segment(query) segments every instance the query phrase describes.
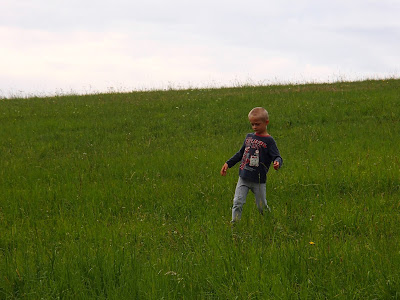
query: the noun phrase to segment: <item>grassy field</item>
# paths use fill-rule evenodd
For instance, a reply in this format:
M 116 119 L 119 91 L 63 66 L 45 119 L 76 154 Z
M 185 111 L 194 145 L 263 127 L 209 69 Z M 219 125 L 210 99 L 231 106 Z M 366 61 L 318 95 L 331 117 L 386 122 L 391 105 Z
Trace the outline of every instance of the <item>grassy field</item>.
M 21 99 L 2 99 L 0 103 L 0 299 L 89 299 L 400 299 L 400 79 L 345 83 L 323 84 L 160 91 Z M 232 199 L 237 178 L 238 167 L 231 168 L 225 178 L 219 175 L 220 168 L 241 146 L 246 133 L 251 132 L 247 117 L 248 110 L 256 106 L 265 106 L 270 114 L 269 131 L 277 141 L 285 166 L 276 173 L 271 167 L 267 184 L 267 198 L 272 212 L 263 216 L 258 214 L 252 193 L 248 195 L 241 222 L 232 229 L 230 225 Z

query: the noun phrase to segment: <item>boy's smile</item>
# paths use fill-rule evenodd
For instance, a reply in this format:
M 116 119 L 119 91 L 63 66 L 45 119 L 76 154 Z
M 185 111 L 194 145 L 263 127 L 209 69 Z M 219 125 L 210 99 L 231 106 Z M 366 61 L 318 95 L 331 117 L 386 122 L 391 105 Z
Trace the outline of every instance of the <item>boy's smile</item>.
M 263 135 L 267 135 L 267 126 L 269 122 L 268 120 L 263 120 L 261 119 L 257 116 L 250 116 L 249 119 L 251 125 L 253 130 L 256 134 Z

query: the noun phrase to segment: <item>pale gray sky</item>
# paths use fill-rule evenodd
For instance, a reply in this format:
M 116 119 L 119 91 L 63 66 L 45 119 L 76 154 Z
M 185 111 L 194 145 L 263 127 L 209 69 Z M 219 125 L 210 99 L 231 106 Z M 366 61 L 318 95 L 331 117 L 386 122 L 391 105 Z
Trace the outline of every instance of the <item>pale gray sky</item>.
M 214 87 L 231 85 L 318 82 L 329 82 L 337 80 L 358 80 L 367 78 L 400 77 L 400 0 L 318 0 L 282 0 L 278 1 L 264 0 L 204 0 L 200 1 L 180 0 L 114 0 L 110 1 L 100 0 L 0 0 L 0 97 L 102 92 L 111 90 L 126 91 L 137 89 L 183 88 L 190 87 Z

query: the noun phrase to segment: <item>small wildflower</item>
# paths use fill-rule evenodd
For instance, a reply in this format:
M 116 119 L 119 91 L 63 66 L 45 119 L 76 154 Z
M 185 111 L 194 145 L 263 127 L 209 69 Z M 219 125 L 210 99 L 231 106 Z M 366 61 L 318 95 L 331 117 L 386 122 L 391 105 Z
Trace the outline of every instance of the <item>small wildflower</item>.
M 311 241 L 308 243 L 311 245 L 315 245 L 315 243 Z
M 167 272 L 163 275 L 168 275 L 177 276 L 177 273 L 173 271 L 169 271 Z

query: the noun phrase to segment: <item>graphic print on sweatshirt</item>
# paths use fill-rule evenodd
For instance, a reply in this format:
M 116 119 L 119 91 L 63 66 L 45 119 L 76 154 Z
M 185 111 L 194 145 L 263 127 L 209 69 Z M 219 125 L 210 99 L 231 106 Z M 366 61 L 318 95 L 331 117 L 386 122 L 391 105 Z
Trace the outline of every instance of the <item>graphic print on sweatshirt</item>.
M 245 169 L 247 165 L 251 167 L 257 167 L 259 166 L 260 156 L 260 149 L 263 148 L 267 148 L 267 144 L 262 141 L 255 139 L 252 137 L 247 137 L 245 141 L 245 150 L 243 154 L 242 160 L 239 168 L 241 170 Z

